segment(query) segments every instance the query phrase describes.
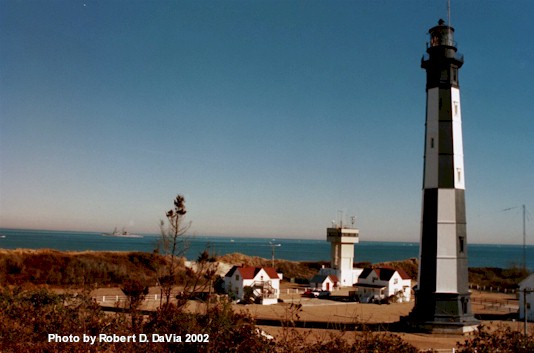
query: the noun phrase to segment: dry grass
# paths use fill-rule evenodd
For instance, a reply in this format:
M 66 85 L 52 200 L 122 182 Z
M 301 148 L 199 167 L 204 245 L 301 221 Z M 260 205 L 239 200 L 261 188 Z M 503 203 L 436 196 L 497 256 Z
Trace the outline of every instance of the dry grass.
M 165 258 L 156 254 L 137 252 L 95 252 L 91 251 L 75 252 L 64 252 L 47 249 L 34 250 L 22 249 L 14 250 L 0 250 L 0 284 L 7 285 L 17 285 L 29 283 L 36 284 L 43 284 L 63 286 L 81 286 L 87 284 L 112 285 L 121 284 L 125 279 L 133 277 L 150 284 L 155 283 L 157 268 L 165 263 Z
M 156 282 L 156 274 L 157 268 L 165 265 L 165 257 L 156 253 L 99 251 L 65 252 L 48 249 L 41 249 L 37 250 L 27 249 L 6 250 L 0 249 L 0 285 L 26 283 L 56 285 L 80 286 L 89 283 L 109 286 L 121 284 L 126 278 L 134 277 L 151 285 Z M 469 268 L 469 275 L 471 284 L 496 288 L 515 288 L 520 280 L 526 277 L 528 273 L 516 268 L 507 269 L 485 268 Z M 276 269 L 284 274 L 285 279 L 294 279 L 298 283 L 305 283 L 318 272 L 323 265 L 329 267 L 329 262 L 300 262 L 278 259 L 274 262 Z M 271 260 L 237 253 L 217 257 L 219 262 L 231 265 L 271 266 Z M 417 278 L 418 260 L 413 258 L 401 261 L 385 262 L 376 264 L 362 263 L 356 266 L 389 267 L 403 270 L 413 279 Z M 181 258 L 179 264 L 183 270 L 185 259 Z
M 323 263 L 317 262 L 300 262 L 276 259 L 275 263 L 275 267 L 278 271 L 283 273 L 285 279 L 293 278 L 300 280 L 307 280 L 314 276 L 318 271 Z M 232 253 L 217 258 L 218 261 L 234 265 L 257 266 L 269 267 L 273 265 L 270 259 L 266 259 L 255 256 L 254 257 L 245 255 L 240 253 Z

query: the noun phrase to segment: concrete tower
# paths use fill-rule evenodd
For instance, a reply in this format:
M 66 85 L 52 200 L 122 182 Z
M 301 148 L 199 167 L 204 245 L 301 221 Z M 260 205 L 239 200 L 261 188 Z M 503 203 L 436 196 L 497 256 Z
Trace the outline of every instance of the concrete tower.
M 340 286 L 351 286 L 356 282 L 357 276 L 362 271 L 353 269 L 354 255 L 354 244 L 359 242 L 359 230 L 355 228 L 349 228 L 341 226 L 336 226 L 338 227 L 327 228 L 327 239 L 331 244 L 331 268 L 335 271 L 331 274 L 336 274 L 340 282 Z
M 465 180 L 462 139 L 459 79 L 459 70 L 463 64 L 463 56 L 457 53 L 456 44 L 453 37 L 454 29 L 440 20 L 437 25 L 429 30 L 430 42 L 427 46 L 426 55 L 422 57 L 421 67 L 426 70 L 426 121 L 420 256 L 418 285 L 415 292 L 416 302 L 409 319 L 420 327 L 435 332 L 467 332 L 475 329 L 478 322 L 472 314 L 468 284 L 465 197 Z

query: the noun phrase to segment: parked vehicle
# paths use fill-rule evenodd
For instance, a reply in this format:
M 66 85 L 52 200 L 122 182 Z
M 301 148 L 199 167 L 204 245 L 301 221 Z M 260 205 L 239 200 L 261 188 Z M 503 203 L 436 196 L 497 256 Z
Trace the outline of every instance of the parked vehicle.
M 331 293 L 330 291 L 322 290 L 318 291 L 313 293 L 317 293 L 316 297 L 321 298 L 330 297 Z
M 331 294 L 331 292 L 329 291 L 314 289 L 315 290 L 308 289 L 310 290 L 306 290 L 302 295 L 303 297 L 318 298 L 322 298 L 329 297 Z
M 302 297 L 311 297 L 311 298 L 315 297 L 315 296 L 312 291 L 313 290 L 309 289 L 305 291 L 302 295 Z

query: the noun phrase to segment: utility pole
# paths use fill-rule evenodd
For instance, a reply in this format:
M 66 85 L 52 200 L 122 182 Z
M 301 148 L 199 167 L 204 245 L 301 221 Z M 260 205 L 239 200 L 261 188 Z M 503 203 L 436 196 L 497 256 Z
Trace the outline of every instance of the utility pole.
M 523 271 L 527 272 L 526 255 L 526 207 L 524 204 L 520 207 L 522 208 L 522 212 L 523 238 L 523 243 L 522 262 L 522 267 Z M 516 207 L 511 207 L 501 210 L 504 211 L 508 211 L 519 208 L 519 206 L 514 206 Z
M 526 220 L 525 222 L 526 214 L 526 207 L 523 203 L 522 207 L 523 217 L 523 269 L 526 273 L 527 270 L 526 259 Z
M 280 243 L 276 243 L 276 244 L 271 241 L 269 243 L 270 247 L 271 245 L 272 253 L 272 266 L 270 267 L 274 268 L 275 252 L 275 247 L 280 247 L 281 245 Z

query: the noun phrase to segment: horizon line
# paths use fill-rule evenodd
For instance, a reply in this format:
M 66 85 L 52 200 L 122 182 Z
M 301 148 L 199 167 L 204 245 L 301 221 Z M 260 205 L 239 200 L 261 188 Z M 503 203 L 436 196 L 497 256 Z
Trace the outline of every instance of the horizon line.
M 184 236 L 189 238 L 200 237 L 214 237 L 237 238 L 246 238 L 267 239 L 284 240 L 282 239 L 291 240 L 323 240 L 319 238 L 305 237 L 298 238 L 291 236 L 279 236 L 251 235 L 235 234 L 237 235 L 217 234 L 185 234 Z M 0 227 L 0 230 L 25 231 L 41 231 L 70 233 L 101 233 L 101 231 L 93 230 L 72 230 L 68 229 L 64 230 L 40 228 L 22 228 Z M 360 240 L 360 242 L 377 243 L 409 243 L 420 244 L 419 240 Z M 495 243 L 471 242 L 466 245 L 494 245 L 517 246 L 523 246 L 523 243 Z M 135 232 L 144 236 L 157 237 L 161 235 L 157 233 Z M 534 246 L 534 243 L 527 243 L 526 246 L 530 247 Z M 325 237 L 325 243 L 326 241 L 326 235 Z

